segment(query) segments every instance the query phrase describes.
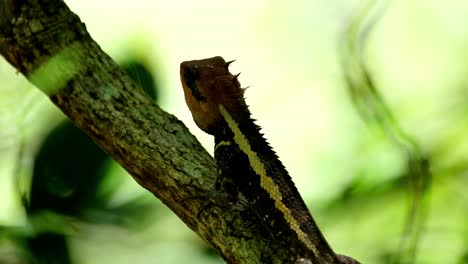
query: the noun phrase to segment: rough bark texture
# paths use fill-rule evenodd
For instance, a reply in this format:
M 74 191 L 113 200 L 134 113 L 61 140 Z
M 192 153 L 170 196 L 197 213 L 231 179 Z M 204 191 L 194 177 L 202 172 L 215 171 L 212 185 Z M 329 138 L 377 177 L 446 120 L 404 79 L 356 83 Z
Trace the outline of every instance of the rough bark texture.
M 212 202 L 207 194 L 214 193 L 214 185 L 216 178 L 216 170 L 214 161 L 188 130 L 176 117 L 163 111 L 145 95 L 142 91 L 92 39 L 78 16 L 71 12 L 63 1 L 41 0 L 4 0 L 0 5 L 0 53 L 8 62 L 40 89 L 79 127 L 131 174 L 138 183 L 160 199 L 229 263 L 261 263 L 267 259 L 275 263 L 287 263 L 293 261 L 287 256 L 288 249 L 280 248 L 275 241 L 270 241 L 264 234 L 260 235 L 262 228 L 256 221 L 255 214 L 247 210 L 241 211 Z

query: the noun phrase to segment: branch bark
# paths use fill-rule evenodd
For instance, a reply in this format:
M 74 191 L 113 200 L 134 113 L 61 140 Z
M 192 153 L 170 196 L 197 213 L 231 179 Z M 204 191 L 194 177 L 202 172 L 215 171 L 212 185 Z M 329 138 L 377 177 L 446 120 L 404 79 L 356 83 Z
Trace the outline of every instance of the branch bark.
M 71 12 L 62 0 L 4 0 L 0 6 L 0 53 L 5 59 L 39 89 L 49 96 L 53 103 L 65 113 L 75 124 L 89 135 L 99 146 L 113 157 L 122 167 L 126 169 L 141 186 L 151 192 L 163 202 L 229 263 L 289 263 L 288 249 L 282 248 L 272 241 L 262 232 L 263 228 L 257 221 L 254 212 L 247 211 L 228 210 L 223 206 L 210 201 L 208 193 L 215 193 L 216 168 L 212 158 L 182 123 L 176 117 L 163 111 L 153 102 L 142 91 L 109 56 L 102 51 L 99 46 L 91 37 L 77 15 Z

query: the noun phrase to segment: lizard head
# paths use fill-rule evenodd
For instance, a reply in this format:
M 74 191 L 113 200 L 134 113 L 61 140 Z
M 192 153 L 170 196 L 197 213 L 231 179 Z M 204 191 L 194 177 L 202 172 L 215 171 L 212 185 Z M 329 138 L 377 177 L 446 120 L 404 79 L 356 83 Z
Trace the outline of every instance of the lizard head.
M 237 78 L 238 75 L 234 75 L 229 72 L 228 67 L 231 62 L 226 62 L 222 57 L 219 56 L 206 59 L 181 62 L 180 74 L 186 102 L 198 127 L 211 135 L 217 126 L 223 119 L 219 109 L 219 105 L 223 105 L 229 112 L 234 112 L 239 111 L 239 108 L 247 109 L 244 99 L 244 89 L 240 87 L 240 84 Z

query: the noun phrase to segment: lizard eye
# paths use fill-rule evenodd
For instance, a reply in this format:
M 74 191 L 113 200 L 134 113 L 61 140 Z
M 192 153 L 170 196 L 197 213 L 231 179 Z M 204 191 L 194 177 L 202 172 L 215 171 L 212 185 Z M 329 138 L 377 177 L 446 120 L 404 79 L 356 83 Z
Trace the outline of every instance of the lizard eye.
M 199 77 L 199 72 L 197 67 L 193 68 L 188 67 L 184 67 L 183 75 L 184 81 L 191 91 L 191 92 L 195 99 L 199 101 L 206 101 L 206 99 L 202 94 L 196 82 Z
M 183 77 L 186 83 L 189 82 L 193 82 L 197 79 L 199 78 L 199 72 L 198 67 L 186 67 L 188 66 L 184 67 L 183 72 L 184 72 Z

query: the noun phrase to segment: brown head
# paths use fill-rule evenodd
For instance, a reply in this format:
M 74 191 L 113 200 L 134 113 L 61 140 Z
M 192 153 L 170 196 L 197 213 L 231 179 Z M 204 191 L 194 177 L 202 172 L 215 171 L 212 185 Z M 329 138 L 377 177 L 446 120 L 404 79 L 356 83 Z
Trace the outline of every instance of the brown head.
M 222 121 L 222 117 L 219 111 L 219 105 L 223 105 L 231 114 L 237 111 L 248 111 L 243 97 L 244 89 L 242 89 L 236 75 L 230 74 L 228 67 L 231 62 L 226 62 L 222 57 L 218 56 L 206 59 L 182 62 L 180 68 L 180 74 L 186 102 L 198 127 L 208 133 L 212 134 L 217 125 Z

